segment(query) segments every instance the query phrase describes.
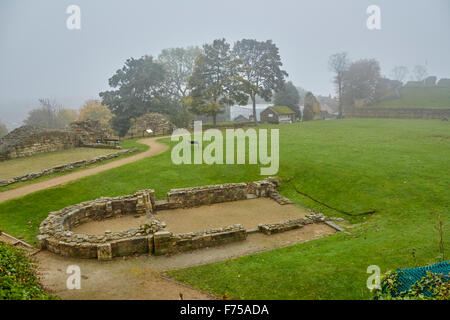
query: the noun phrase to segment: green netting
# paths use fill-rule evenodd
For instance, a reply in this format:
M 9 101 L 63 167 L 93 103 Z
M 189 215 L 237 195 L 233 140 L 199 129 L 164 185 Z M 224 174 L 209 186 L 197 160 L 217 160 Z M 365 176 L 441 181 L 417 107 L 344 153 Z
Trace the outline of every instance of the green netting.
M 398 293 L 408 291 L 411 287 L 413 285 L 427 275 L 427 272 L 430 272 L 434 274 L 441 274 L 447 277 L 445 277 L 444 281 L 449 281 L 450 277 L 450 261 L 445 261 L 428 266 L 415 268 L 410 268 L 398 269 L 394 272 L 397 274 L 396 288 Z M 387 286 L 385 282 L 382 285 L 382 292 L 386 293 Z M 430 296 L 432 290 L 428 290 L 423 294 Z

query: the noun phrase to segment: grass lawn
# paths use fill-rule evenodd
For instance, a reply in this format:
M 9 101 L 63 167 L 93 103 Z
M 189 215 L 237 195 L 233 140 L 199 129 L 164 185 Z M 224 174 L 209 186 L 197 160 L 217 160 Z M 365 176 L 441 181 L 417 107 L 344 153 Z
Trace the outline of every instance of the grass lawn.
M 377 209 L 377 213 L 369 218 L 351 218 L 353 237 L 341 233 L 306 243 L 218 263 L 180 270 L 170 271 L 170 275 L 191 285 L 221 295 L 226 294 L 230 297 L 248 299 L 363 299 L 371 296 L 365 286 L 367 277 L 366 270 L 369 265 L 379 265 L 382 271 L 399 267 L 408 267 L 435 262 L 439 252 L 438 233 L 436 229 L 438 213 L 445 222 L 445 242 L 448 253 L 450 214 L 450 127 L 447 122 L 428 120 L 347 119 L 336 121 L 320 121 L 268 127 L 280 129 L 280 178 L 296 177 L 293 181 L 300 190 L 332 206 L 354 213 Z M 145 159 L 58 187 L 38 192 L 0 204 L 0 229 L 31 242 L 38 233 L 39 224 L 50 212 L 79 202 L 106 196 L 129 194 L 144 188 L 155 188 L 157 198 L 164 198 L 166 192 L 172 188 L 231 182 L 251 181 L 261 178 L 258 165 L 237 165 L 232 167 L 224 165 L 209 166 L 205 165 L 175 166 L 171 163 L 169 151 L 154 157 Z M 291 184 L 283 184 L 279 191 L 299 205 L 319 210 L 330 216 L 341 216 L 297 194 Z
M 24 174 L 38 171 L 44 169 L 67 163 L 85 159 L 90 159 L 100 155 L 119 152 L 121 150 L 86 148 L 77 148 L 56 152 L 39 154 L 32 157 L 13 159 L 2 162 L 0 168 L 0 179 L 3 179 L 13 177 Z M 55 174 L 43 176 L 39 178 L 23 182 L 16 183 L 6 186 L 0 188 L 0 192 L 18 187 L 24 185 L 66 174 L 100 165 L 123 158 L 148 150 L 148 146 L 137 142 L 134 140 L 127 140 L 120 143 L 122 150 L 134 148 L 138 148 L 138 151 L 130 154 L 125 154 L 118 157 L 77 169 L 71 171 L 55 173 Z
M 401 99 L 396 98 L 394 94 L 392 94 L 383 101 L 373 106 L 373 107 L 390 108 L 428 108 L 445 109 L 450 108 L 450 87 L 439 87 L 437 86 L 429 87 L 423 86 L 425 87 L 405 87 L 401 89 Z
M 109 149 L 81 148 L 75 148 L 55 152 L 43 153 L 30 157 L 13 159 L 2 162 L 0 168 L 0 179 L 10 178 L 33 172 L 40 171 L 49 168 L 61 165 L 86 159 L 91 159 L 101 155 L 105 155 L 117 152 L 117 150 Z

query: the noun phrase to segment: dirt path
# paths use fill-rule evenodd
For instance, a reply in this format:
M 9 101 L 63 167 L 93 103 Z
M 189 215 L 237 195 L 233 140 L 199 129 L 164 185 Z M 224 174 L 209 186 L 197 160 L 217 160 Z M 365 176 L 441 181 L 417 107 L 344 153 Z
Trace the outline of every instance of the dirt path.
M 134 299 L 138 300 L 163 299 L 180 299 L 180 293 L 184 299 L 211 299 L 216 298 L 207 293 L 196 290 L 179 283 L 162 277 L 164 271 L 226 260 L 237 257 L 287 246 L 319 238 L 337 232 L 325 224 L 315 224 L 287 232 L 267 236 L 260 233 L 250 234 L 246 240 L 217 247 L 208 248 L 170 256 L 151 256 L 145 255 L 123 258 L 116 258 L 111 261 L 101 262 L 94 259 L 78 259 L 62 257 L 47 251 L 41 251 L 35 255 L 39 266 L 39 275 L 44 286 L 63 299 Z M 76 265 L 80 267 L 81 275 L 81 290 L 67 290 L 66 282 L 69 275 L 66 271 L 69 265 Z
M 81 178 L 99 173 L 108 170 L 130 163 L 149 157 L 160 154 L 168 149 L 168 145 L 155 141 L 165 137 L 156 137 L 154 138 L 150 138 L 139 140 L 139 142 L 148 145 L 150 149 L 142 153 L 115 161 L 102 165 L 56 177 L 34 183 L 29 184 L 13 189 L 1 192 L 0 193 L 0 203 L 9 200 L 21 197 L 34 192 L 46 189 L 65 184 L 69 182 L 77 180 Z

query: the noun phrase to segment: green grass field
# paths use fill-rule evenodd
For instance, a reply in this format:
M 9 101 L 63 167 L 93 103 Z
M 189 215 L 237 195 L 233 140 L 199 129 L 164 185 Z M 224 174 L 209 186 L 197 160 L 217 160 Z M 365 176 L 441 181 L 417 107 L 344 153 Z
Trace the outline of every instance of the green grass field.
M 446 224 L 444 233 L 447 253 L 450 236 L 450 162 L 450 127 L 448 122 L 425 120 L 348 119 L 337 121 L 319 121 L 267 127 L 280 129 L 280 170 L 278 175 L 283 178 L 296 177 L 293 181 L 300 190 L 334 207 L 354 213 L 376 209 L 377 213 L 369 218 L 351 218 L 353 237 L 341 233 L 306 243 L 218 263 L 180 270 L 170 271 L 170 275 L 191 285 L 221 295 L 244 299 L 363 299 L 371 297 L 365 286 L 367 277 L 366 270 L 369 265 L 378 265 L 383 272 L 394 268 L 417 266 L 435 262 L 439 254 L 437 219 L 439 213 Z M 0 229 L 31 242 L 38 233 L 39 224 L 50 212 L 79 202 L 106 196 L 129 194 L 144 188 L 156 188 L 156 197 L 160 199 L 172 188 L 231 182 L 245 182 L 260 179 L 259 165 L 237 165 L 232 167 L 225 165 L 208 166 L 204 165 L 176 166 L 171 163 L 170 152 L 165 153 L 79 180 L 60 187 L 42 191 L 0 204 Z M 342 216 L 297 194 L 291 185 L 284 183 L 279 191 L 298 205 L 319 210 L 330 216 Z
M 373 106 L 373 107 L 388 108 L 426 108 L 445 109 L 450 108 L 450 87 L 439 87 L 437 86 L 429 87 L 423 86 L 425 87 L 405 87 L 401 89 L 401 98 L 397 99 L 393 93 L 389 96 L 385 97 L 385 100 Z

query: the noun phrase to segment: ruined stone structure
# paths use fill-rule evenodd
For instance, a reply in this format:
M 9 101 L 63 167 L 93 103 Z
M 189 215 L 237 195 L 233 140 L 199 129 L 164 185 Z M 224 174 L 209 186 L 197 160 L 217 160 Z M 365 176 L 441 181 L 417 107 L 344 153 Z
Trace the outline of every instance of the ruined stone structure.
M 142 190 L 133 195 L 114 198 L 103 198 L 74 205 L 50 214 L 40 225 L 40 234 L 36 240 L 39 247 L 61 255 L 80 258 L 96 258 L 100 260 L 107 260 L 117 257 L 135 254 L 149 254 L 158 255 L 171 254 L 191 250 L 220 245 L 232 242 L 245 240 L 248 233 L 261 232 L 268 235 L 298 228 L 317 222 L 324 222 L 327 218 L 320 214 L 313 213 L 305 218 L 267 225 L 259 225 L 258 229 L 252 230 L 245 230 L 242 225 L 228 226 L 206 230 L 201 232 L 192 232 L 180 234 L 174 234 L 169 231 L 165 230 L 166 224 L 155 219 L 154 212 L 167 209 L 192 207 L 221 202 L 232 201 L 262 197 L 269 197 L 282 204 L 292 203 L 287 199 L 283 197 L 277 192 L 278 180 L 271 177 L 258 182 L 228 184 L 171 190 L 167 196 L 167 200 L 155 201 L 154 190 Z M 77 234 L 70 230 L 75 227 L 86 222 L 116 217 L 123 215 L 146 215 L 148 218 L 146 223 L 137 228 L 115 232 L 106 231 L 103 235 Z
M 148 113 L 138 118 L 131 124 L 130 128 L 127 133 L 127 136 L 142 136 L 147 134 L 146 131 L 148 129 L 152 130 L 152 134 L 157 135 L 161 135 L 170 134 L 176 128 L 166 117 L 161 114 L 157 113 Z
M 79 139 L 75 133 L 65 130 L 49 129 L 32 126 L 23 126 L 14 130 L 2 138 L 0 140 L 0 161 L 16 158 L 30 156 L 39 153 L 58 151 L 77 147 L 79 144 Z
M 101 146 L 111 148 L 111 146 L 101 144 L 107 139 L 107 134 L 105 130 L 101 128 L 98 121 L 88 120 L 89 121 L 76 122 L 72 123 L 69 128 L 63 129 L 51 129 L 40 127 L 26 125 L 18 128 L 12 131 L 4 137 L 0 139 L 0 161 L 17 158 L 31 156 L 35 154 L 41 153 L 59 151 L 79 147 L 97 147 Z
M 87 120 L 85 121 L 75 121 L 70 124 L 70 131 L 74 132 L 79 138 L 82 144 L 85 146 L 96 144 L 100 141 L 100 143 L 104 143 L 106 139 L 108 139 L 109 135 L 108 130 L 101 126 L 99 121 L 95 120 Z

